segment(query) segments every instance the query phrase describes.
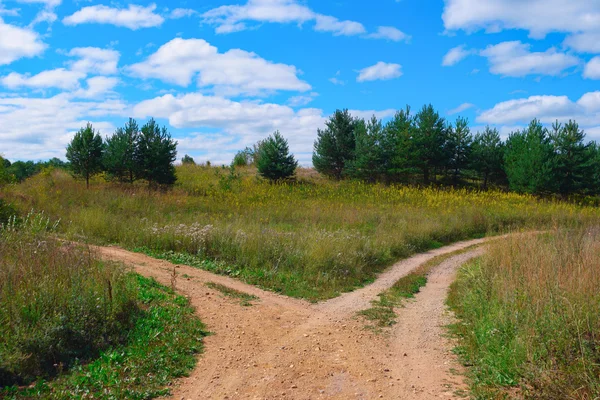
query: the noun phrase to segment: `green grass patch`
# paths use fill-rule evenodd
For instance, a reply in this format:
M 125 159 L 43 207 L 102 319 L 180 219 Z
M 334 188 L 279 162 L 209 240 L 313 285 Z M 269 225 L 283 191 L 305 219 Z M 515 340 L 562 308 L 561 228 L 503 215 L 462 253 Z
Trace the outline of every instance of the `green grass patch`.
M 220 284 L 212 282 L 207 282 L 206 286 L 212 289 L 216 290 L 220 292 L 225 296 L 240 300 L 240 304 L 243 306 L 251 306 L 253 301 L 260 299 L 256 296 L 236 290 Z
M 202 339 L 207 333 L 185 297 L 177 295 L 154 280 L 131 274 L 138 284 L 138 300 L 141 305 L 141 309 L 123 344 L 103 350 L 96 359 L 78 365 L 50 380 L 39 380 L 29 387 L 19 387 L 15 386 L 0 388 L 0 397 L 10 399 L 40 398 L 57 399 L 89 398 L 104 399 L 148 399 L 169 394 L 168 384 L 175 378 L 187 375 L 195 367 L 197 354 L 202 351 Z

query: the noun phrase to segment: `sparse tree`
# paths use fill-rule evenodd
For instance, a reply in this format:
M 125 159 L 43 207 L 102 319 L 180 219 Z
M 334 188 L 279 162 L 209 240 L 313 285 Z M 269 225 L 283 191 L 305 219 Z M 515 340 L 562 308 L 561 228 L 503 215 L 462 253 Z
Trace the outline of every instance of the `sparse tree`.
M 102 161 L 104 145 L 98 131 L 97 133 L 89 122 L 85 128 L 80 129 L 76 134 L 68 146 L 66 156 L 70 162 L 74 174 L 85 179 L 87 188 L 89 188 L 89 181 L 92 176 L 98 173 L 102 170 Z
M 319 129 L 317 133 L 317 139 L 314 144 L 313 159 L 313 164 L 316 170 L 322 174 L 339 180 L 345 175 L 350 164 L 354 159 L 355 155 L 356 137 L 355 132 L 358 121 L 350 115 L 349 111 L 347 110 L 336 110 L 334 114 L 329 119 L 324 130 Z
M 104 155 L 104 167 L 109 175 L 121 181 L 125 182 L 133 183 L 140 173 L 139 169 L 139 165 L 135 157 L 140 134 L 138 125 L 135 120 L 130 118 L 124 128 L 118 128 L 113 135 L 106 140 L 106 149 Z
M 276 181 L 286 179 L 293 176 L 298 165 L 293 155 L 289 154 L 289 148 L 287 140 L 277 131 L 264 140 L 259 149 L 257 168 L 260 175 L 272 181 Z
M 166 127 L 160 127 L 154 119 L 150 119 L 141 129 L 139 137 L 138 145 L 136 149 L 135 159 L 140 171 L 140 177 L 147 180 L 150 186 L 159 185 L 170 185 L 175 183 L 176 177 L 174 163 L 176 159 L 177 151 L 177 142 L 172 139 Z

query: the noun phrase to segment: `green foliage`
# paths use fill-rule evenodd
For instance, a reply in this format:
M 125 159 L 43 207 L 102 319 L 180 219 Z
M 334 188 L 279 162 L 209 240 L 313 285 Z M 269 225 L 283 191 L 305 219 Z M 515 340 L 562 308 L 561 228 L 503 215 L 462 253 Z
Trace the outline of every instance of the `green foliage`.
M 410 108 L 408 105 L 405 110 L 398 111 L 390 121 L 385 125 L 383 133 L 383 139 L 381 143 L 382 151 L 382 156 L 385 167 L 386 175 L 384 179 L 387 182 L 400 182 L 405 175 L 412 172 L 415 164 L 413 159 L 414 155 L 411 150 L 411 141 L 415 131 L 414 119 L 410 114 Z
M 260 148 L 257 165 L 258 173 L 262 176 L 272 181 L 276 181 L 286 179 L 293 176 L 298 165 L 293 155 L 289 154 L 289 149 L 287 141 L 277 130 L 274 134 L 266 139 Z
M 13 175 L 9 173 L 8 168 L 10 167 L 11 163 L 0 156 L 0 186 L 8 183 L 12 183 L 15 179 Z
M 252 163 L 252 153 L 253 155 L 252 149 L 247 147 L 246 149 L 237 152 L 232 162 L 232 165 L 236 167 L 240 167 L 247 166 Z
M 181 160 L 182 164 L 187 164 L 194 165 L 196 164 L 193 158 L 193 157 L 190 156 L 186 154 Z
M 45 234 L 48 224 L 45 218 L 31 215 L 19 224 L 6 226 L 0 230 L 0 322 L 0 386 L 28 383 L 40 377 L 50 377 L 79 363 L 96 357 L 101 350 L 123 342 L 138 310 L 135 300 L 136 292 L 134 281 L 117 266 L 100 262 L 93 258 L 89 250 L 57 242 Z
M 504 170 L 503 166 L 504 158 L 504 146 L 497 129 L 486 126 L 484 131 L 475 135 L 472 146 L 471 161 L 471 166 L 483 180 L 483 189 L 487 190 L 489 182 L 500 183 L 504 176 Z
M 108 175 L 122 182 L 126 182 L 133 183 L 141 173 L 135 156 L 140 136 L 139 129 L 136 121 L 130 118 L 124 128 L 118 128 L 113 135 L 106 139 L 106 145 L 103 162 L 105 170 Z
M 462 171 L 467 168 L 471 157 L 473 137 L 472 136 L 468 124 L 468 120 L 459 116 L 453 126 L 448 127 L 448 140 L 446 146 L 448 161 L 448 166 L 452 171 L 452 182 L 455 187 L 459 182 Z
M 372 182 L 380 180 L 387 174 L 384 142 L 384 131 L 383 126 L 380 120 L 373 116 L 366 125 L 362 120 L 357 121 L 355 131 L 356 149 L 356 154 L 355 159 L 350 162 L 348 168 L 348 174 L 353 177 Z
M 7 223 L 11 218 L 17 216 L 18 212 L 15 207 L 11 204 L 6 202 L 4 199 L 0 198 L 0 226 Z
M 511 134 L 506 142 L 505 163 L 505 168 L 509 183 L 510 189 L 522 193 L 542 194 L 552 192 L 557 182 L 553 154 L 553 148 L 546 128 L 543 127 L 539 120 L 533 120 L 525 130 Z
M 100 172 L 103 168 L 102 161 L 104 147 L 101 136 L 95 131 L 89 122 L 85 128 L 80 129 L 76 134 L 68 146 L 66 156 L 70 163 L 74 174 L 85 179 L 87 188 L 89 188 L 89 181 L 92 176 Z
M 356 130 L 358 126 L 358 120 L 352 117 L 347 109 L 343 110 L 336 110 L 335 112 L 326 123 L 326 130 L 319 129 L 317 133 L 317 139 L 314 144 L 313 163 L 316 170 L 326 176 L 339 180 L 345 175 L 350 164 L 354 159 L 355 155 L 356 141 Z
M 174 378 L 185 376 L 196 366 L 196 356 L 202 349 L 202 340 L 207 334 L 202 324 L 194 314 L 194 310 L 185 297 L 177 295 L 154 280 L 135 275 L 128 275 L 137 288 L 137 301 L 141 306 L 133 325 L 126 335 L 123 344 L 111 347 L 101 351 L 98 357 L 88 363 L 75 365 L 69 372 L 49 381 L 40 381 L 34 386 L 21 388 L 9 387 L 0 390 L 0 397 L 11 399 L 46 398 L 61 399 L 84 398 L 117 399 L 133 399 L 142 400 L 168 395 L 170 391 L 168 387 Z
M 421 170 L 423 175 L 423 183 L 427 186 L 430 182 L 430 178 L 431 172 L 445 165 L 448 157 L 445 151 L 448 138 L 448 131 L 445 121 L 431 105 L 425 105 L 415 116 L 415 129 L 411 144 L 411 152 L 413 152 L 415 166 Z
M 564 195 L 568 195 L 593 191 L 593 167 L 592 154 L 588 149 L 589 145 L 584 144 L 585 134 L 576 122 L 571 120 L 564 125 L 557 122 L 553 124 L 553 130 L 550 135 L 551 142 L 554 148 L 553 167 L 554 173 L 557 180 L 556 184 L 558 192 Z
M 175 183 L 176 179 L 174 164 L 176 157 L 176 152 L 177 142 L 171 139 L 171 136 L 165 127 L 160 128 L 154 119 L 150 119 L 141 129 L 135 155 L 135 161 L 139 169 L 139 176 L 148 181 L 151 186 L 160 185 L 171 185 Z

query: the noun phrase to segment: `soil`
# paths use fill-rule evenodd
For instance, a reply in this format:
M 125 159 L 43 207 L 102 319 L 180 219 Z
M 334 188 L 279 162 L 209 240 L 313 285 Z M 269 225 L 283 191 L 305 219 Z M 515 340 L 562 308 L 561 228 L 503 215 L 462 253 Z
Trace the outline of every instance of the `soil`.
M 176 265 L 116 247 L 96 247 L 97 252 L 104 258 L 121 262 L 134 268 L 136 272 L 170 286 L 175 272 L 175 289 L 187 296 L 212 335 L 205 338 L 205 348 L 194 371 L 188 377 L 180 379 L 172 388 L 174 399 L 441 399 L 465 398 L 467 391 L 461 372 L 462 368 L 451 351 L 453 345 L 443 327 L 453 320 L 445 305 L 448 289 L 459 266 L 484 251 L 480 247 L 449 258 L 434 269 L 428 279 L 428 283 L 416 297 L 397 310 L 398 323 L 382 334 L 365 328 L 366 322 L 355 313 L 370 307 L 370 301 L 413 269 L 436 256 L 484 243 L 485 238 L 458 243 L 417 255 L 397 263 L 381 274 L 372 284 L 330 300 L 315 304 L 265 291 L 231 278 L 217 275 L 188 266 Z M 240 302 L 206 286 L 205 282 L 213 282 L 259 297 L 251 306 L 242 306 Z

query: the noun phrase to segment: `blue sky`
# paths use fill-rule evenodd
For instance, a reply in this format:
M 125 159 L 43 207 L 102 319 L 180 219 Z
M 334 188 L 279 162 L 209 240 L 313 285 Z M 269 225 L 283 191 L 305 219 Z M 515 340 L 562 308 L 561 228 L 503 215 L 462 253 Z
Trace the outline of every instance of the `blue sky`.
M 89 121 L 106 137 L 131 116 L 142 122 L 152 116 L 165 125 L 179 142 L 179 157 L 190 153 L 198 162 L 228 163 L 235 152 L 279 129 L 302 164 L 309 165 L 316 131 L 336 108 L 349 108 L 356 116 L 388 118 L 409 103 L 414 111 L 431 102 L 451 122 L 459 115 L 469 118 L 473 132 L 488 124 L 498 127 L 504 135 L 527 124 L 534 116 L 546 123 L 575 117 L 591 139 L 600 139 L 600 0 L 379 0 L 372 2 L 353 0 L 326 1 L 306 0 L 168 1 L 144 2 L 76 0 L 0 0 L 0 153 L 12 160 L 64 158 L 66 144 L 77 129 Z

